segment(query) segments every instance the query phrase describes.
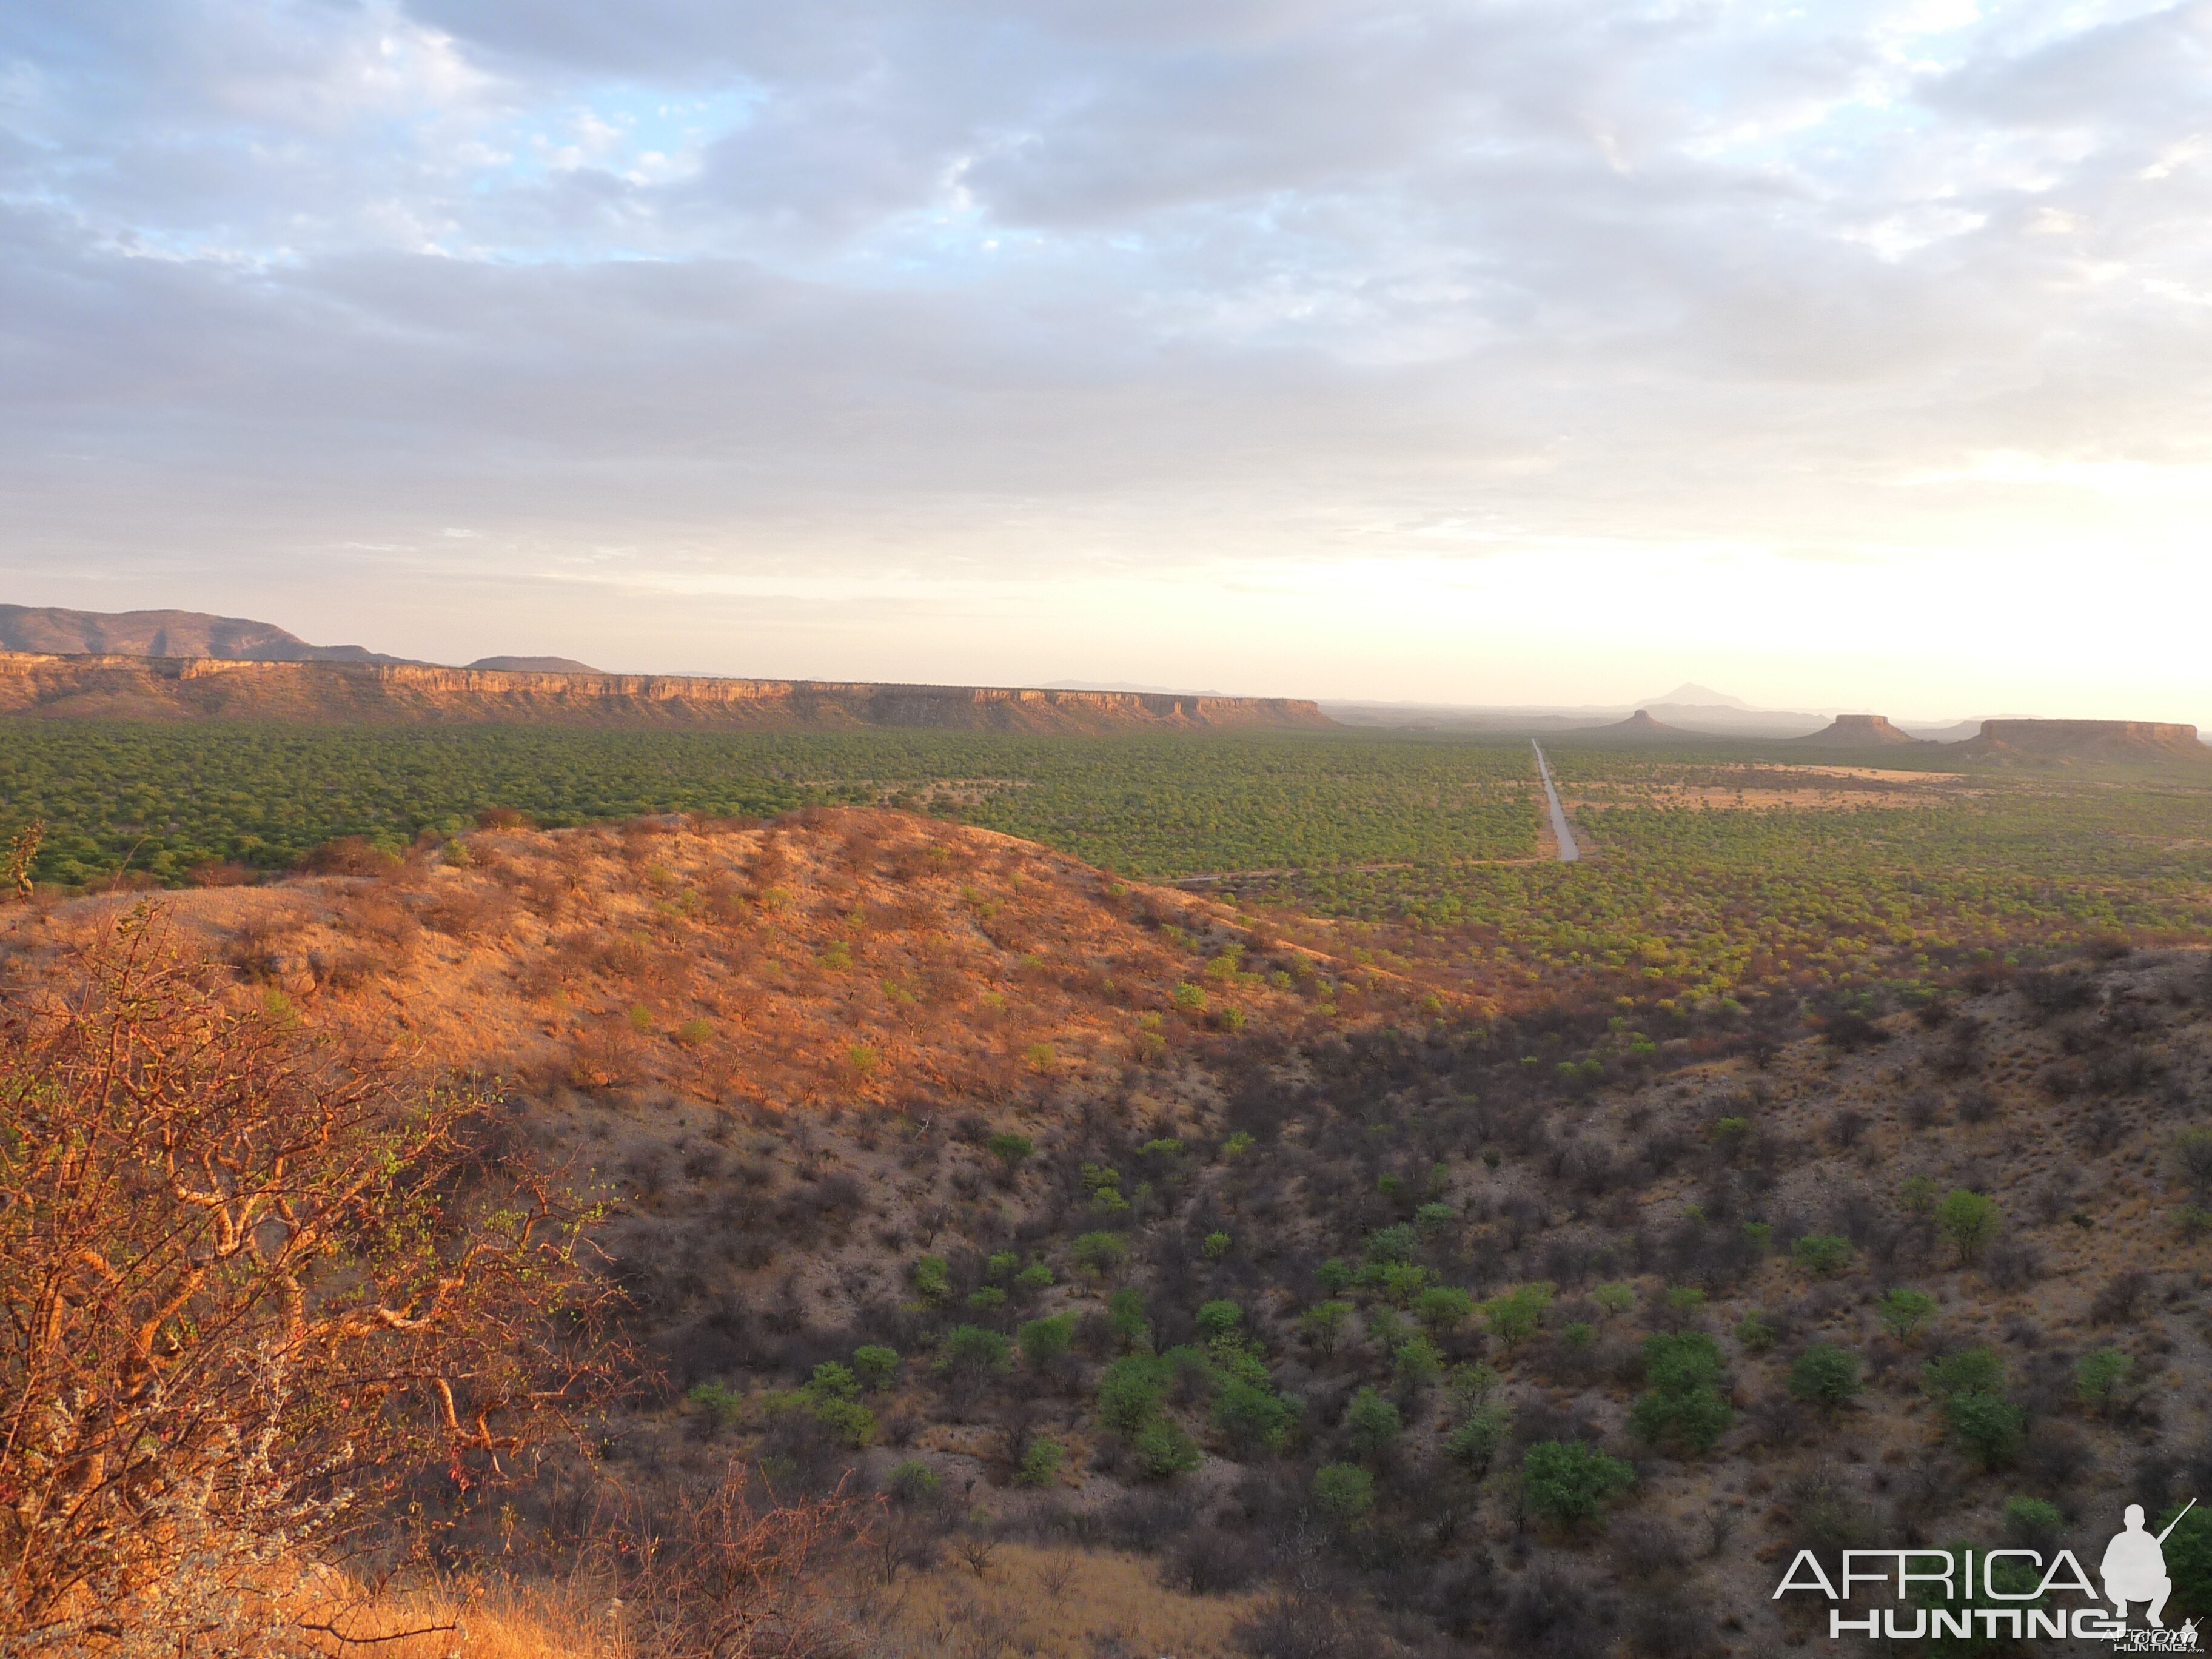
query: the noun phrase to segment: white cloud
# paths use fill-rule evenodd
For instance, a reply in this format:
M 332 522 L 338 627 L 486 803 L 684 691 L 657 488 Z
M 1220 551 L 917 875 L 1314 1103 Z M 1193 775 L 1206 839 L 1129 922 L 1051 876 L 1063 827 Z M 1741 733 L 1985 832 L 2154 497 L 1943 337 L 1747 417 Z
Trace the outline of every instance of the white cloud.
M 1870 570 L 1959 594 L 2020 553 L 2119 575 L 2190 538 L 2212 460 L 2212 178 L 2204 151 L 2212 5 L 1895 0 L 1677 7 L 1609 0 L 826 0 L 825 4 L 494 0 L 21 0 L 0 17 L 0 472 L 22 544 L 64 577 L 286 570 L 311 604 L 444 523 L 409 582 L 540 585 L 557 627 L 646 628 L 663 590 L 833 606 L 838 594 L 1020 592 L 1045 633 L 1110 616 L 1132 640 L 1184 635 L 1133 603 L 1079 604 L 1092 582 L 1175 585 L 1197 566 L 1267 592 L 1266 624 L 1306 649 L 1334 623 L 1388 628 L 1346 592 L 1413 595 L 1444 570 L 1601 568 L 1636 592 L 1648 625 L 1698 630 L 1767 568 L 1839 652 L 1874 614 L 1811 595 Z M 981 678 L 1010 678 L 1013 647 L 989 627 L 959 637 Z M 608 573 L 599 598 L 574 600 L 576 569 Z

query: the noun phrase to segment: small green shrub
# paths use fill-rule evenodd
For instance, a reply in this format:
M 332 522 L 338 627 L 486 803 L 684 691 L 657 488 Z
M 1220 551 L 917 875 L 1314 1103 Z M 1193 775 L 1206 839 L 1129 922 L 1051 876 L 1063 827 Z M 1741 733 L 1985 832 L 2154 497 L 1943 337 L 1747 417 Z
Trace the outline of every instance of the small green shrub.
M 947 1332 L 941 1343 L 933 1367 L 941 1373 L 975 1377 L 1006 1372 L 1012 1368 L 1011 1347 L 1006 1337 L 997 1332 L 964 1323 Z
M 1799 1266 L 1814 1275 L 1824 1275 L 1838 1272 L 1848 1264 L 1853 1251 L 1850 1241 L 1841 1236 L 1826 1234 L 1807 1234 L 1796 1241 L 1791 1249 L 1792 1260 Z
M 1041 1487 L 1054 1484 L 1065 1456 L 1065 1449 L 1057 1442 L 1048 1437 L 1040 1437 L 1032 1440 L 1025 1450 L 1012 1478 L 1016 1485 L 1030 1487 Z
M 903 1506 L 917 1505 L 936 1497 L 941 1490 L 941 1479 L 921 1460 L 909 1458 L 894 1464 L 886 1474 L 886 1488 L 894 1501 Z
M 918 1297 L 925 1303 L 936 1304 L 951 1292 L 950 1268 L 945 1259 L 926 1255 L 914 1263 L 909 1271 L 909 1277 Z
M 1784 1386 L 1792 1395 L 1831 1413 L 1841 1409 L 1856 1397 L 1863 1387 L 1858 1358 L 1849 1351 L 1833 1345 L 1818 1344 L 1807 1347 L 1793 1364 Z
M 1210 1341 L 1227 1337 L 1237 1332 L 1243 1320 L 1243 1310 L 1234 1301 L 1217 1299 L 1204 1303 L 1196 1314 L 1195 1322 L 1201 1334 Z
M 1953 1189 L 1936 1207 L 1935 1217 L 1938 1229 L 1956 1250 L 1962 1262 L 1977 1261 L 2002 1226 L 2002 1213 L 1996 1203 L 1987 1196 L 1964 1188 Z
M 1881 1323 L 1899 1340 L 1908 1340 L 1936 1313 L 1938 1304 L 1932 1296 L 1917 1290 L 1899 1286 L 1887 1292 L 1876 1310 Z
M 2109 1407 L 2132 1370 L 2132 1358 L 2118 1347 L 2105 1346 L 2083 1356 L 2076 1364 L 2076 1385 L 2082 1399 L 2100 1409 Z
M 1131 1448 L 1147 1475 L 1162 1480 L 1199 1467 L 1203 1455 L 1185 1430 L 1171 1419 L 1162 1418 L 1150 1424 L 1138 1434 Z
M 1554 1286 L 1540 1282 L 1526 1285 L 1480 1304 L 1480 1310 L 1491 1333 L 1510 1346 L 1528 1340 L 1540 1328 L 1544 1313 L 1553 1299 Z
M 1377 1456 L 1394 1446 L 1403 1431 L 1402 1418 L 1396 1406 L 1370 1385 L 1362 1385 L 1346 1408 L 1345 1421 L 1351 1446 L 1356 1454 L 1364 1458 Z
M 1350 1304 L 1338 1300 L 1329 1300 L 1316 1304 L 1299 1316 L 1298 1324 L 1301 1333 L 1325 1356 L 1332 1356 L 1336 1351 L 1352 1310 Z
M 1532 1443 L 1524 1452 L 1522 1468 L 1522 1492 L 1528 1510 L 1540 1520 L 1564 1530 L 1577 1530 L 1595 1521 L 1606 1507 L 1635 1484 L 1633 1468 L 1583 1443 L 1552 1441 Z
M 852 1364 L 853 1371 L 866 1389 L 878 1392 L 890 1388 L 896 1380 L 901 1360 L 896 1351 L 886 1346 L 867 1345 L 854 1350 Z
M 1015 1342 L 1024 1359 L 1032 1370 L 1042 1370 L 1050 1367 L 1070 1350 L 1077 1322 L 1072 1314 L 1064 1313 L 1026 1322 L 1017 1329 Z
M 2008 1468 L 2017 1455 L 2024 1437 L 2025 1414 L 2021 1408 L 1997 1395 L 1965 1392 L 1952 1395 L 1945 1407 L 1948 1426 L 1957 1444 L 1986 1469 Z
M 1436 1285 L 1423 1291 L 1413 1303 L 1415 1316 L 1430 1329 L 1440 1333 L 1452 1331 L 1465 1322 L 1474 1313 L 1475 1303 L 1470 1293 L 1456 1286 Z
M 1316 1504 L 1341 1527 L 1350 1528 L 1358 1524 L 1371 1510 L 1374 1500 L 1374 1478 L 1368 1471 L 1354 1464 L 1330 1463 L 1317 1469 L 1311 1486 Z

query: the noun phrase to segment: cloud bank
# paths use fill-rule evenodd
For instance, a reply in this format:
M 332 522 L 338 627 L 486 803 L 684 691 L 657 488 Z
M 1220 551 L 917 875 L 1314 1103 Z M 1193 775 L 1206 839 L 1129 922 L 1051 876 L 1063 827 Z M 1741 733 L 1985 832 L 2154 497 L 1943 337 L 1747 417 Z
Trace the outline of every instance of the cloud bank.
M 805 8 L 703 0 L 16 0 L 0 21 L 0 574 L 27 601 L 215 605 L 428 656 L 553 649 L 620 665 L 993 679 L 1093 676 L 1426 698 L 1645 693 L 1644 676 L 1735 675 L 1747 694 L 1842 702 L 1889 691 L 1924 709 L 2119 700 L 2132 712 L 2212 716 L 2177 610 L 2212 599 L 2196 544 L 2212 477 L 2211 3 L 1496 0 L 833 0 Z

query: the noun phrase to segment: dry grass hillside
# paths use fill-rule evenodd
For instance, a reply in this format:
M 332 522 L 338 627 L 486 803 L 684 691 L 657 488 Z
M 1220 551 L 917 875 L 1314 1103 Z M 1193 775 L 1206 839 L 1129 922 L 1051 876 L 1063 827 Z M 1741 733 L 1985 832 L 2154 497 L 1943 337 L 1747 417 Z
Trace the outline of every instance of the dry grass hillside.
M 808 1109 L 1003 1103 L 1043 1080 L 1109 1077 L 1146 1054 L 1245 1030 L 1285 1035 L 1389 1018 L 1424 1019 L 1479 1006 L 1448 977 L 1332 955 L 1325 927 L 1304 926 L 1297 939 L 1206 898 L 1127 884 L 1030 842 L 900 813 L 811 811 L 769 825 L 724 825 L 675 818 L 557 832 L 494 827 L 400 860 L 348 842 L 324 849 L 321 873 L 266 885 L 210 886 L 157 898 L 185 942 L 313 1023 L 396 1036 L 431 1064 L 507 1079 L 539 1098 L 579 1091 L 658 1091 L 713 1106 Z M 137 898 L 122 896 L 0 914 L 0 945 L 30 970 Z

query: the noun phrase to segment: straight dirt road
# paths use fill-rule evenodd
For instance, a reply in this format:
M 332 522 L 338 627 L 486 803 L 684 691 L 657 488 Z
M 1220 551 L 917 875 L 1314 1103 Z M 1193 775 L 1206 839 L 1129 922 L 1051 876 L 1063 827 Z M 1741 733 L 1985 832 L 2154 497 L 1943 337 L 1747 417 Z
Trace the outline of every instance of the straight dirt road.
M 1579 851 L 1565 817 L 1554 781 L 1540 745 L 1532 739 L 1532 744 L 1548 801 L 1551 823 L 1558 843 L 1559 862 L 1573 862 L 1579 859 Z

